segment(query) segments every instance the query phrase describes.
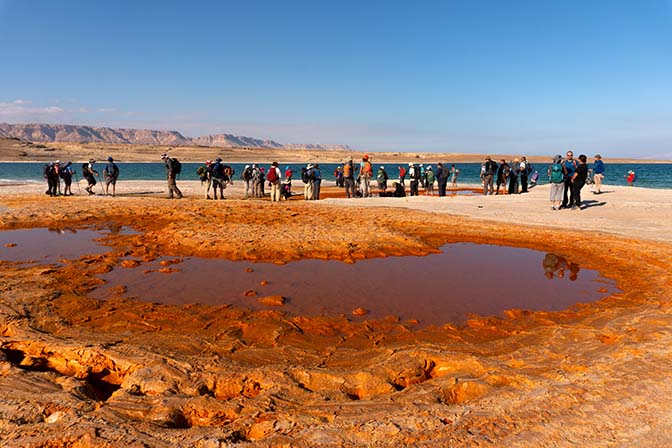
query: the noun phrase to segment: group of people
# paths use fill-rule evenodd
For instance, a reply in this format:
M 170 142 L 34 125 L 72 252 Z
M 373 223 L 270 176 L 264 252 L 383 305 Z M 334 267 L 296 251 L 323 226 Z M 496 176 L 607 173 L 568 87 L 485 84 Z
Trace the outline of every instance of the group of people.
M 587 157 L 583 154 L 579 155 L 576 160 L 572 151 L 568 151 L 564 160 L 560 154 L 555 156 L 552 163 L 548 169 L 549 182 L 551 187 L 550 194 L 551 210 L 569 209 L 580 210 L 586 206 L 582 205 L 581 194 L 581 190 L 585 185 L 589 178 L 589 172 L 592 171 L 593 191 L 594 194 L 601 194 L 602 183 L 605 175 L 605 166 L 600 154 L 596 154 L 592 170 L 587 167 Z
M 506 193 L 511 194 L 527 193 L 530 187 L 536 185 L 538 178 L 538 172 L 533 170 L 533 165 L 527 160 L 526 155 L 508 162 L 504 159 L 500 160 L 499 164 L 493 160 L 488 156 L 481 165 L 480 172 L 480 177 L 483 188 L 483 195 L 499 195 L 502 188 L 502 194 Z
M 59 160 L 45 165 L 43 168 L 43 177 L 46 179 L 48 188 L 46 194 L 50 196 L 72 196 L 72 180 L 75 179 L 79 189 L 79 182 L 77 178 L 76 172 L 71 161 L 67 161 L 63 163 Z M 103 194 L 108 195 L 110 186 L 112 186 L 112 196 L 116 195 L 116 182 L 119 176 L 119 169 L 112 157 L 108 157 L 106 166 L 103 171 L 104 187 Z M 82 178 L 87 181 L 87 186 L 83 189 L 90 195 L 95 195 L 93 188 L 98 182 L 96 178 L 100 179 L 99 173 L 94 167 L 96 162 L 95 159 L 91 159 L 82 165 Z M 63 182 L 63 189 L 61 189 L 61 179 Z

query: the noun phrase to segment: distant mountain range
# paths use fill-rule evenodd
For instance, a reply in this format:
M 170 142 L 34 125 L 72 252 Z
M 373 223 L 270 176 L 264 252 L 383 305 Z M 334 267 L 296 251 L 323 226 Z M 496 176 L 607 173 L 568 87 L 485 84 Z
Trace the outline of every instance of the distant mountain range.
M 263 140 L 250 137 L 221 134 L 208 135 L 192 138 L 186 137 L 177 131 L 163 131 L 144 129 L 133 129 L 98 127 L 78 125 L 44 124 L 14 124 L 0 123 L 0 137 L 17 138 L 33 142 L 61 142 L 84 143 L 96 142 L 103 143 L 171 146 L 189 146 L 193 145 L 217 147 L 244 147 L 298 150 L 303 149 L 334 150 L 351 150 L 347 145 L 301 144 L 283 144 L 270 140 Z

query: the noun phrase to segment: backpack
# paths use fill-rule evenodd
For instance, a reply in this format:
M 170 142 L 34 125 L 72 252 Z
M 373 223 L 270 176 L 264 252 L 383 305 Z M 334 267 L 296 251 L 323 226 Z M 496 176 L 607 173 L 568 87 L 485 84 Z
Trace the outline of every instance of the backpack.
M 172 163 L 172 170 L 174 174 L 179 174 L 181 173 L 182 165 L 180 161 L 179 163 L 179 160 L 175 158 L 173 158 L 171 159 Z
M 44 178 L 48 178 L 53 172 L 53 165 L 45 164 L 43 168 L 43 176 Z
M 413 166 L 413 171 L 411 175 L 411 178 L 414 180 L 419 180 L 421 176 L 421 171 L 419 166 Z
M 345 164 L 345 166 L 343 168 L 343 176 L 347 178 L 350 178 L 352 175 L 352 168 L 350 164 Z
M 243 172 L 242 175 L 242 179 L 246 181 L 250 180 L 252 177 L 252 171 L 250 168 L 246 168 Z
M 207 178 L 207 168 L 204 166 L 200 166 L 196 171 L 196 173 L 202 181 L 205 181 Z
M 267 180 L 272 183 L 274 183 L 278 181 L 277 168 L 273 166 L 269 169 L 267 176 Z
M 564 175 L 563 172 L 562 165 L 558 163 L 552 165 L 551 168 L 550 178 L 550 182 L 558 184 L 563 182 Z
M 91 175 L 89 168 L 88 163 L 84 163 L 82 166 L 82 174 L 83 176 L 87 176 Z
M 301 176 L 302 182 L 307 184 L 308 183 L 312 180 L 311 179 L 310 173 L 309 173 L 307 168 L 303 167 L 301 172 Z
M 113 164 L 112 172 L 110 173 L 108 170 L 106 165 L 106 168 L 104 170 L 104 176 L 105 176 L 117 179 L 119 172 L 119 170 L 116 164 Z

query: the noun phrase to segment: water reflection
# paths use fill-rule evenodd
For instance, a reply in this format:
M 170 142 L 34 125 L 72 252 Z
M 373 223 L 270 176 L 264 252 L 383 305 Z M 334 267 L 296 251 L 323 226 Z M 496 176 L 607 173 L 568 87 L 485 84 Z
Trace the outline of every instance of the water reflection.
M 569 261 L 562 256 L 552 253 L 547 253 L 544 258 L 542 265 L 544 270 L 544 274 L 549 280 L 555 278 L 561 279 L 565 277 L 565 272 L 568 271 L 569 273 L 568 277 L 571 282 L 577 280 L 580 269 L 579 265 Z

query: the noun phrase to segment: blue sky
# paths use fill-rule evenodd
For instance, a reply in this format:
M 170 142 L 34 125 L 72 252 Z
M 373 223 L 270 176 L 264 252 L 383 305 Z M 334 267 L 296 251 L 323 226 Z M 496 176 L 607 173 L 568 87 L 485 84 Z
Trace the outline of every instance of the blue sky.
M 551 154 L 570 148 L 580 152 L 643 157 L 672 155 L 672 0 L 612 1 L 362 1 L 113 1 L 0 0 L 0 122 L 50 122 L 177 130 L 188 136 L 224 132 L 272 139 L 285 143 L 339 143 L 365 150 Z

